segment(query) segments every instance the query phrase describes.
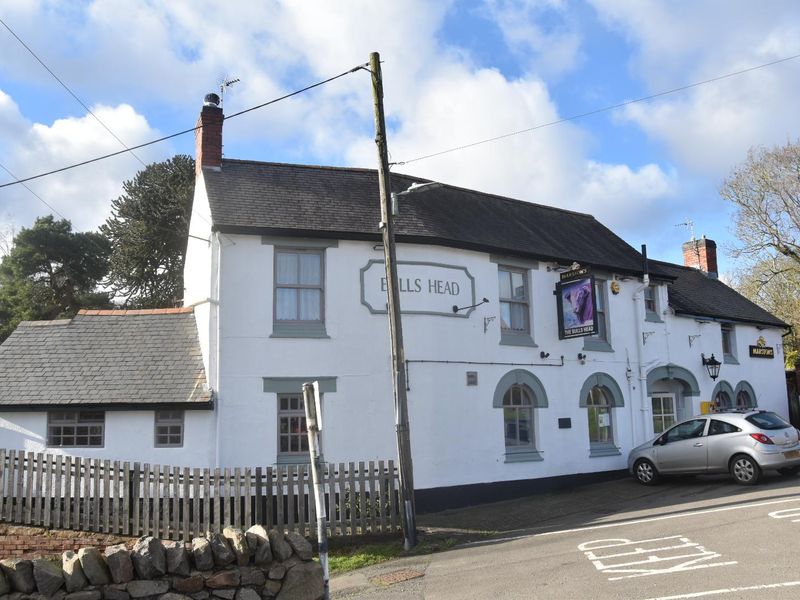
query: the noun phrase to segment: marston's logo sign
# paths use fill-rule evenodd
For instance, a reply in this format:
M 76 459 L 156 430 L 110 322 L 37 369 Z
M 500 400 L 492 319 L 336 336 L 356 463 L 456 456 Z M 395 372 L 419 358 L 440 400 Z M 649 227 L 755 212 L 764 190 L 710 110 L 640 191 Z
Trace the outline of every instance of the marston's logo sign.
M 749 353 L 750 357 L 767 358 L 774 358 L 775 354 L 774 349 L 775 348 L 766 346 L 766 341 L 764 337 L 760 336 L 757 341 L 757 345 L 749 345 Z

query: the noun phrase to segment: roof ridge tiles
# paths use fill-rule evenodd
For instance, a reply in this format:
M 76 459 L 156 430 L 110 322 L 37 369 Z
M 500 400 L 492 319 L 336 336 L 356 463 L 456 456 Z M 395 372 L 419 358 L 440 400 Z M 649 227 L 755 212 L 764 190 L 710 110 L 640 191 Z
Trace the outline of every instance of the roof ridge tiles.
M 137 309 L 82 309 L 78 311 L 78 315 L 85 316 L 131 316 L 154 315 L 179 314 L 190 313 L 194 311 L 194 307 L 177 307 L 173 308 Z

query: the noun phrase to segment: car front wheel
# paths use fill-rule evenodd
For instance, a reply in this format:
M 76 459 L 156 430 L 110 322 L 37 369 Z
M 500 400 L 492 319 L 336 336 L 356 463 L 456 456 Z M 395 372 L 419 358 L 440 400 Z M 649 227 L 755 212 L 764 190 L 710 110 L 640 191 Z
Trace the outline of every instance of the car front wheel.
M 645 459 L 638 459 L 634 465 L 634 476 L 639 483 L 643 485 L 653 485 L 657 483 L 660 477 L 653 463 Z
M 741 454 L 733 457 L 730 464 L 730 472 L 736 482 L 743 485 L 753 485 L 757 483 L 761 476 L 761 469 L 754 459 L 746 455 Z

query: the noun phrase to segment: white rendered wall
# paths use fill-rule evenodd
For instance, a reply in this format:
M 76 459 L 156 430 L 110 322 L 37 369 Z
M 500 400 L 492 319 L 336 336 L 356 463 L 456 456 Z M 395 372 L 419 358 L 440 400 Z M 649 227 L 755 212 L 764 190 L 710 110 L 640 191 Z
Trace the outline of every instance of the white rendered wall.
M 154 411 L 106 411 L 105 416 L 104 448 L 48 448 L 46 444 L 47 426 L 47 414 L 43 412 L 0 412 L 0 448 L 102 459 L 192 467 L 207 467 L 213 464 L 214 454 L 212 439 L 214 421 L 212 411 L 198 410 L 184 412 L 184 446 L 179 448 L 156 448 L 154 441 Z
M 636 331 L 634 293 L 641 281 L 622 280 L 618 296 L 608 291 L 609 336 L 614 352 L 585 351 L 583 339 L 558 341 L 554 287 L 559 275 L 541 262 L 530 274 L 532 329 L 537 348 L 499 345 L 497 266 L 487 254 L 432 246 L 400 245 L 398 260 L 431 262 L 466 267 L 475 280 L 476 299 L 487 297 L 491 302 L 477 308 L 467 319 L 427 315 L 403 315 L 406 358 L 410 360 L 443 360 L 482 363 L 543 363 L 560 366 L 531 366 L 410 363 L 408 392 L 416 487 L 420 488 L 591 472 L 625 468 L 627 451 L 652 434 L 652 416 L 645 382 L 638 379 L 637 348 L 642 336 Z M 220 364 L 219 397 L 221 467 L 275 463 L 277 451 L 277 394 L 263 392 L 263 377 L 336 377 L 337 392 L 325 394 L 325 456 L 328 461 L 343 462 L 393 458 L 396 454 L 388 336 L 386 314 L 371 314 L 361 302 L 360 271 L 371 259 L 383 259 L 372 243 L 343 241 L 326 250 L 325 310 L 327 339 L 271 338 L 273 306 L 273 245 L 263 244 L 259 236 L 227 236 L 231 242 L 221 246 Z M 701 364 L 700 353 L 722 355 L 718 322 L 701 325 L 692 319 L 666 313 L 662 323 L 641 322 L 641 332 L 650 332 L 642 349 L 643 374 L 658 366 L 675 363 L 695 374 L 702 394 L 690 400 L 690 413 L 699 412 L 700 400 L 709 400 L 714 386 Z M 539 462 L 505 463 L 502 411 L 491 406 L 495 388 L 501 377 L 514 368 L 526 369 L 540 379 L 547 393 L 549 407 L 535 410 L 536 445 L 545 460 Z M 579 407 L 580 391 L 587 378 L 597 371 L 613 377 L 624 395 L 625 407 L 614 408 L 613 419 L 618 456 L 589 457 L 587 410 Z M 782 360 L 747 359 L 745 339 L 755 344 L 755 327 L 737 327 L 740 366 L 723 365 L 722 377 L 728 377 L 733 387 L 744 378 L 756 389 L 760 406 L 784 413 Z M 771 346 L 780 343 L 779 330 L 758 330 Z M 478 371 L 478 386 L 466 386 L 466 371 Z M 570 429 L 558 429 L 558 418 L 571 418 Z M 661 308 L 666 307 L 666 286 L 660 286 Z M 703 333 L 688 349 L 688 334 Z M 550 354 L 548 360 L 539 359 L 541 350 Z M 588 355 L 581 363 L 578 352 Z

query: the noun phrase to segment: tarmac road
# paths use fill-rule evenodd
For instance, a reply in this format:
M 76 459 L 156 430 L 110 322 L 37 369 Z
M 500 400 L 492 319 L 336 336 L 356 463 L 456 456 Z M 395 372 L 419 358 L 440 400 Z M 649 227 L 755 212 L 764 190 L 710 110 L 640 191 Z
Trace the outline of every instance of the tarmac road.
M 475 522 L 481 530 L 494 523 L 497 536 L 434 555 L 402 559 L 332 579 L 332 598 L 387 599 L 629 599 L 746 598 L 797 598 L 800 594 L 800 479 L 768 476 L 755 488 L 740 487 L 723 476 L 678 479 L 649 489 L 626 479 L 555 493 L 421 517 L 419 522 L 430 527 L 462 529 Z M 400 579 L 414 573 L 422 576 L 389 585 L 379 584 L 377 578 Z

